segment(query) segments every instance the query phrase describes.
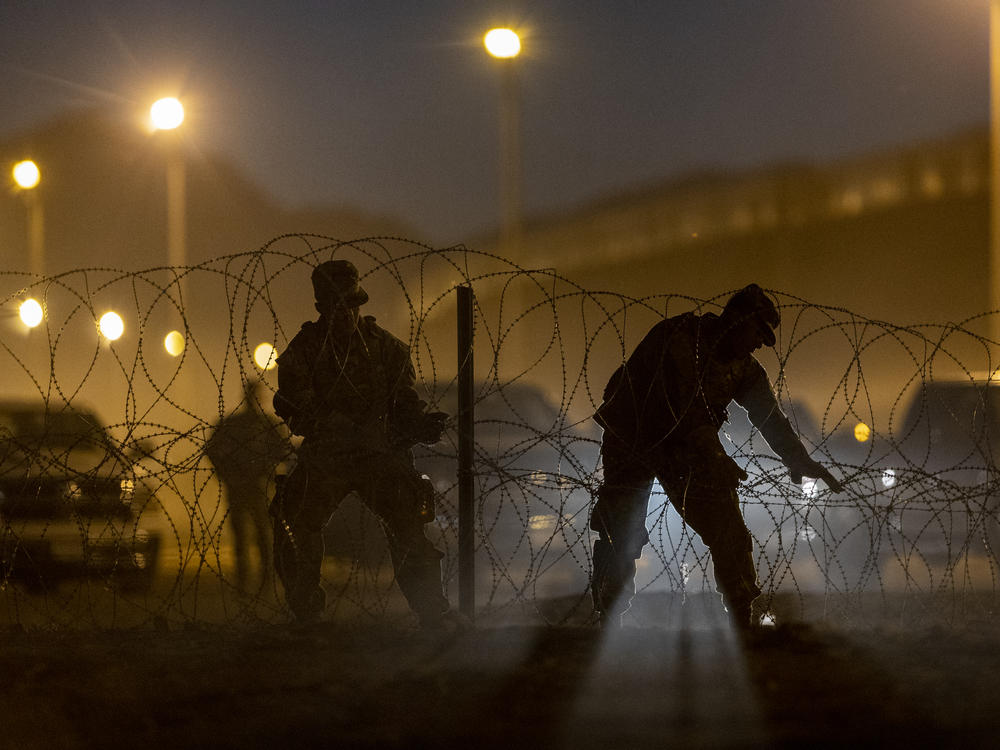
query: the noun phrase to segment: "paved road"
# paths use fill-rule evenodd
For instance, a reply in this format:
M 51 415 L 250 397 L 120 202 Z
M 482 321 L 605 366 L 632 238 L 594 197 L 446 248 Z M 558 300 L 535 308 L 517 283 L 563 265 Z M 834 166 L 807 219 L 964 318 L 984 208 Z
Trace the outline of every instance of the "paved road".
M 8 629 L 0 646 L 0 669 L 6 687 L 0 693 L 0 747 L 114 747 L 367 747 L 607 748 L 825 746 L 941 746 L 990 747 L 1000 726 L 1000 629 L 986 624 L 976 630 L 872 631 L 845 634 L 799 626 L 778 627 L 742 644 L 727 628 L 698 624 L 667 628 L 627 628 L 611 635 L 590 627 L 484 626 L 454 636 L 389 626 L 345 627 L 324 623 L 308 627 L 281 625 L 223 628 L 21 631 Z

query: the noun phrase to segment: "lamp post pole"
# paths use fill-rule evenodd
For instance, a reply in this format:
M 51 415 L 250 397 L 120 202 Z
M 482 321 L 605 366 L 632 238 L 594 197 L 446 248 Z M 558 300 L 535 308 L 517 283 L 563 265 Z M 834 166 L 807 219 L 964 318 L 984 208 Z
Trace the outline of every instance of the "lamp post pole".
M 24 160 L 15 165 L 13 171 L 14 180 L 21 189 L 27 209 L 27 234 L 29 254 L 29 268 L 32 274 L 39 276 L 44 275 L 45 268 L 44 249 L 44 219 L 42 202 L 37 189 L 40 182 L 40 171 L 36 163 L 30 160 Z
M 186 255 L 185 176 L 185 166 L 182 153 L 175 142 L 167 143 L 166 166 L 167 214 L 167 264 L 173 268 L 183 268 L 187 261 Z M 152 106 L 150 112 L 152 122 L 156 130 L 175 131 L 184 120 L 184 108 L 176 98 L 169 97 L 156 101 Z
M 504 255 L 517 258 L 520 250 L 521 230 L 521 136 L 520 121 L 520 86 L 517 66 L 513 59 L 501 60 L 501 111 L 500 115 L 501 131 L 500 156 L 501 164 L 502 226 L 502 244 L 505 248 Z
M 989 295 L 987 309 L 994 311 L 1000 310 L 1000 0 L 990 0 L 990 157 L 990 217 Z M 990 316 L 989 336 L 994 343 L 991 349 L 991 372 L 996 371 L 1000 365 L 1000 312 L 994 312 Z

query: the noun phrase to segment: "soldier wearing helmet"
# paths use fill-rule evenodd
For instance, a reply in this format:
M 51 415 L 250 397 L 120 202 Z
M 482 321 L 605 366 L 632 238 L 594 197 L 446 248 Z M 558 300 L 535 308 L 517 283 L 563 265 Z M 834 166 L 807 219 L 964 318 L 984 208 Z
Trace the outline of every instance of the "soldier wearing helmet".
M 754 283 L 733 294 L 720 315 L 687 313 L 668 318 L 655 325 L 608 381 L 595 420 L 605 429 L 601 449 L 604 476 L 591 517 L 591 528 L 601 535 L 595 543 L 592 591 L 595 608 L 604 624 L 618 624 L 634 593 L 635 562 L 649 539 L 644 523 L 653 480 L 658 479 L 673 506 L 710 549 L 719 590 L 736 626 L 751 628 L 752 601 L 761 593 L 752 557 L 752 539 L 740 513 L 737 487 L 748 475 L 725 452 L 717 434 L 728 417 L 727 408 L 731 400 L 747 410 L 749 418 L 788 468 L 794 483 L 805 477 L 822 478 L 836 492 L 842 486 L 823 466 L 811 459 L 778 403 L 765 371 L 752 353 L 763 346 L 775 346 L 780 315 L 773 301 Z
M 360 284 L 357 268 L 345 259 L 322 262 L 311 274 L 319 320 L 306 322 L 278 358 L 278 389 L 274 399 L 275 410 L 295 434 L 304 436 L 296 465 L 272 503 L 275 537 L 275 566 L 294 616 L 301 621 L 317 620 L 325 606 L 325 593 L 319 582 L 324 549 L 322 530 L 341 500 L 351 492 L 357 492 L 385 529 L 397 584 L 424 626 L 438 626 L 449 610 L 442 588 L 440 562 L 442 555 L 424 534 L 424 524 L 434 518 L 434 488 L 414 468 L 411 449 L 414 444 L 440 441 L 448 415 L 439 412 L 429 413 L 414 388 L 415 374 L 408 347 L 376 324 L 374 316 L 360 316 L 359 307 L 370 299 Z

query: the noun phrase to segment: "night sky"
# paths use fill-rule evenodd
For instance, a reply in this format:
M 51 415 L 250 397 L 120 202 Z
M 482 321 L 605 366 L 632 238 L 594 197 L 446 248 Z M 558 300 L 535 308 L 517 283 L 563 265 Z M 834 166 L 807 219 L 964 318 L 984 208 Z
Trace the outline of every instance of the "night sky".
M 110 105 L 139 119 L 158 96 L 178 95 L 188 108 L 184 136 L 193 150 L 224 153 L 284 205 L 345 204 L 401 218 L 440 244 L 464 241 L 497 222 L 498 64 L 483 51 L 481 34 L 493 25 L 510 25 L 523 33 L 524 54 L 519 59 L 523 93 L 524 203 L 528 215 L 551 211 L 700 168 L 739 168 L 790 160 L 821 160 L 947 134 L 968 126 L 986 126 L 988 115 L 988 0 L 615 0 L 540 0 L 524 3 L 459 0 L 362 0 L 315 2 L 101 2 L 84 0 L 10 1 L 0 4 L 1 140 L 75 108 Z

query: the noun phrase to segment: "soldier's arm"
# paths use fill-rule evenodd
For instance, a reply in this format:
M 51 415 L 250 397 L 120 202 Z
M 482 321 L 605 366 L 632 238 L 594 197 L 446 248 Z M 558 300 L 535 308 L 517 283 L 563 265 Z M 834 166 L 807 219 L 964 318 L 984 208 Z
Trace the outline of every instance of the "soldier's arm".
M 757 428 L 773 451 L 778 455 L 789 470 L 792 481 L 797 484 L 805 477 L 822 479 L 833 491 L 840 492 L 843 488 L 841 483 L 823 466 L 812 459 L 786 416 L 781 409 L 762 366 L 755 362 L 740 391 L 734 400 L 747 411 L 750 420 Z
M 307 355 L 305 337 L 306 331 L 304 327 L 277 359 L 278 367 L 278 388 L 273 399 L 274 412 L 285 422 L 293 434 L 306 435 L 309 431 L 316 418 L 317 398 L 312 385 L 312 365 Z
M 388 340 L 385 365 L 387 369 L 392 391 L 391 396 L 390 413 L 391 423 L 396 440 L 401 444 L 409 446 L 418 443 L 434 443 L 441 439 L 448 415 L 441 412 L 426 413 L 427 404 L 419 396 L 415 388 L 416 376 L 409 349 L 405 344 L 386 333 Z

